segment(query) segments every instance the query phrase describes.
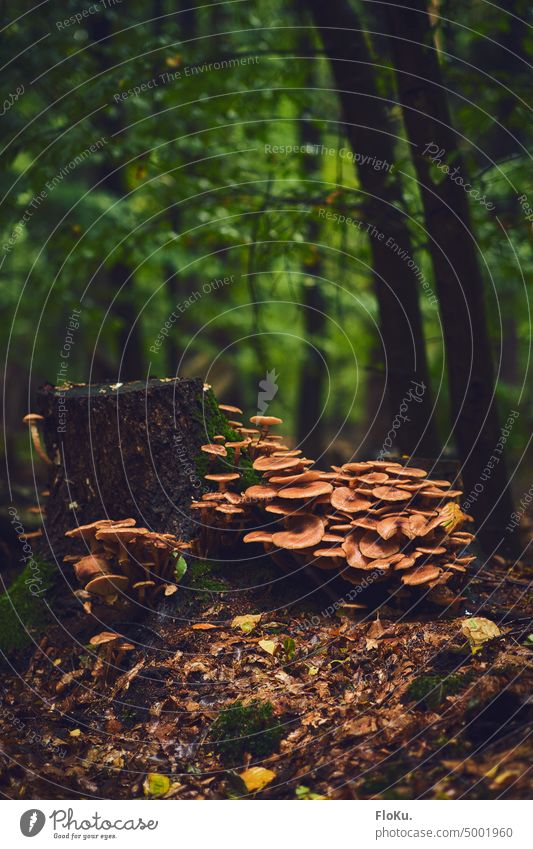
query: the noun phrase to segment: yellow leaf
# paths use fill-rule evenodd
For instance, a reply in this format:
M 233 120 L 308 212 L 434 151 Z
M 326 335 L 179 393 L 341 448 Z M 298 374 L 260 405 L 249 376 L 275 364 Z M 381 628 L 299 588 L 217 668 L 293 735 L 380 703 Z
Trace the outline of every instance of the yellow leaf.
M 69 732 L 69 736 L 74 737 L 78 737 L 81 735 L 81 731 L 79 728 L 75 728 L 77 729 L 74 729 Z
M 148 773 L 143 784 L 143 788 L 145 796 L 161 796 L 167 793 L 171 785 L 168 776 L 156 773 Z
M 248 791 L 252 792 L 261 790 L 275 778 L 276 774 L 274 771 L 260 767 L 251 767 L 240 774 L 240 777 L 244 783 Z
M 308 674 L 312 676 L 314 676 L 318 674 L 319 670 L 319 668 L 315 666 L 311 666 L 309 667 L 308 668 Z
M 259 640 L 258 645 L 265 651 L 271 655 L 274 655 L 278 647 L 277 643 L 271 640 Z
M 234 628 L 239 628 L 244 633 L 250 633 L 259 622 L 261 618 L 261 614 L 254 615 L 252 614 L 245 614 L 247 615 L 237 616 L 232 620 L 231 627 Z
M 497 625 L 489 619 L 482 617 L 474 617 L 464 621 L 461 627 L 462 633 L 466 636 L 469 641 L 471 649 L 474 654 L 487 642 L 501 635 L 501 631 Z

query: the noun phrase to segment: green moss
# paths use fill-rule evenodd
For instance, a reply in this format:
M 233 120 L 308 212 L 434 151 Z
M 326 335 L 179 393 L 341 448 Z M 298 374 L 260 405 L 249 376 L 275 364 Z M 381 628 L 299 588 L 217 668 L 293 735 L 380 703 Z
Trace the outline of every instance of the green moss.
M 213 575 L 213 571 L 210 564 L 203 562 L 194 562 L 190 563 L 186 574 L 181 582 L 182 585 L 196 590 L 202 590 L 212 592 L 222 591 L 227 589 L 227 584 L 221 580 L 217 580 Z
M 465 674 L 454 673 L 446 675 L 429 675 L 421 676 L 412 682 L 407 691 L 407 698 L 418 702 L 430 709 L 436 708 L 445 700 L 447 696 L 457 694 L 468 683 L 469 677 Z
M 213 724 L 210 733 L 210 739 L 216 743 L 222 759 L 225 764 L 241 764 L 246 753 L 251 754 L 254 758 L 267 756 L 273 752 L 278 746 L 282 736 L 282 727 L 275 717 L 272 702 L 255 700 L 248 705 L 244 705 L 241 701 L 237 701 L 221 712 Z
M 228 424 L 228 420 L 224 413 L 220 410 L 216 399 L 212 390 L 208 390 L 203 397 L 203 404 L 198 413 L 198 421 L 201 428 L 201 432 L 206 434 L 207 441 L 211 443 L 216 435 L 223 435 L 227 441 L 232 442 L 239 441 L 240 435 Z M 229 448 L 227 460 L 213 463 L 205 453 L 199 450 L 194 460 L 198 476 L 203 480 L 204 475 L 208 473 L 208 467 L 212 472 L 227 471 L 227 465 L 234 466 L 234 452 Z M 240 488 L 244 489 L 260 481 L 260 476 L 252 467 L 252 462 L 244 451 L 240 458 L 239 464 L 242 474 L 239 483 Z
M 25 567 L 6 592 L 0 596 L 0 651 L 7 656 L 13 651 L 26 648 L 33 640 L 40 635 L 50 620 L 49 609 L 44 599 L 45 593 L 51 588 L 56 566 L 34 558 Z

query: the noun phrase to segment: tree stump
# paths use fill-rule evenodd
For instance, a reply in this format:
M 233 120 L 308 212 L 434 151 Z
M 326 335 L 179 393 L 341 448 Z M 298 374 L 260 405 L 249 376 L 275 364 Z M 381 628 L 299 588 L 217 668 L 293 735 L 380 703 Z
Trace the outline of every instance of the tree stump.
M 160 532 L 169 532 L 186 539 L 194 534 L 194 524 L 188 508 L 191 501 L 204 491 L 205 456 L 200 451 L 200 446 L 228 427 L 210 389 L 205 390 L 200 379 L 169 379 L 110 385 L 70 384 L 68 388 L 45 385 L 38 393 L 38 410 L 45 420 L 41 423 L 46 450 L 51 460 L 49 486 L 51 495 L 46 499 L 45 522 L 45 537 L 55 554 L 62 553 L 68 548 L 64 535 L 68 529 L 103 518 L 118 519 L 132 517 L 141 525 Z

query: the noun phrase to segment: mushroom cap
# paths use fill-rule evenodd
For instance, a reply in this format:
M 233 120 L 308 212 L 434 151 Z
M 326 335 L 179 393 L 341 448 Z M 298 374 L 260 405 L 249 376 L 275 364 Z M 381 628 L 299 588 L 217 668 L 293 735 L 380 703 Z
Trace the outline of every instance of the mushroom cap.
M 272 543 L 277 547 L 292 550 L 296 550 L 315 546 L 320 542 L 325 532 L 325 527 L 323 521 L 317 516 L 301 514 L 287 518 L 288 529 L 272 534 Z
M 397 487 L 391 486 L 379 486 L 373 489 L 373 495 L 383 501 L 392 502 L 407 501 L 412 497 L 412 493 Z
M 307 471 L 289 475 L 270 476 L 269 483 L 285 485 L 288 486 L 294 484 L 298 484 L 312 482 L 323 479 L 319 471 L 307 470 Z
M 300 458 L 296 457 L 287 457 L 258 457 L 253 463 L 253 468 L 258 471 L 279 471 L 285 469 L 294 468 L 299 466 L 301 462 Z
M 348 487 L 339 487 L 334 489 L 331 496 L 331 505 L 337 509 L 350 513 L 360 512 L 366 510 L 371 506 L 371 502 L 362 498 L 357 495 Z
M 104 597 L 116 594 L 117 591 L 123 592 L 129 587 L 129 578 L 123 575 L 113 574 L 104 574 L 96 577 L 89 582 L 85 588 L 88 592 Z
M 80 583 L 85 584 L 97 575 L 101 574 L 110 573 L 111 569 L 109 561 L 103 557 L 95 555 L 88 555 L 78 560 L 74 566 L 74 571 L 76 576 Z
M 204 479 L 220 483 L 229 482 L 240 478 L 240 474 L 236 473 L 220 473 L 216 474 L 215 473 L 211 474 L 204 475 Z
M 414 478 L 423 478 L 427 477 L 427 471 L 420 469 L 407 466 L 403 467 L 393 466 L 386 466 L 386 471 L 394 474 L 399 477 Z
M 278 493 L 277 489 L 269 485 L 260 484 L 258 485 L 253 485 L 247 488 L 244 493 L 245 497 L 250 500 L 268 500 L 276 497 Z
M 96 533 L 96 539 L 102 542 L 126 542 L 131 541 L 140 535 L 144 535 L 146 533 L 146 529 L 131 527 L 113 526 L 111 527 L 100 528 Z
M 243 411 L 239 408 L 236 406 L 229 405 L 225 404 L 219 404 L 219 409 L 225 412 L 227 412 L 242 415 Z
M 218 456 L 227 457 L 227 451 L 224 445 L 209 443 L 201 446 L 201 451 L 207 454 Z
M 225 445 L 226 448 L 237 449 L 243 448 L 249 445 L 251 440 L 248 438 L 242 440 L 233 442 L 226 442 Z
M 358 476 L 358 481 L 369 484 L 382 484 L 389 480 L 389 475 L 385 473 L 381 472 L 369 472 L 369 473 Z
M 339 469 L 339 467 L 331 466 L 337 472 L 342 471 L 356 474 L 368 472 L 371 468 L 368 463 L 364 462 L 351 462 L 343 464 Z
M 323 547 L 313 551 L 313 556 L 317 557 L 332 558 L 346 560 L 346 554 L 343 548 L 339 547 Z
M 89 524 L 78 526 L 66 532 L 64 536 L 71 538 L 89 539 L 93 537 L 96 530 L 100 528 L 111 526 L 114 522 L 111 520 L 105 519 L 93 522 Z M 132 520 L 134 525 L 136 520 Z
M 262 530 L 256 530 L 248 533 L 244 536 L 243 541 L 246 543 L 272 543 L 272 534 Z
M 245 512 L 242 508 L 226 503 L 222 503 L 215 508 L 216 512 L 231 515 L 242 514 Z
M 97 646 L 111 642 L 121 639 L 121 635 L 116 633 L 107 631 L 104 631 L 90 638 L 89 644 L 93 646 Z
M 359 542 L 359 548 L 364 556 L 371 559 L 380 559 L 394 555 L 400 551 L 401 545 L 400 540 L 396 537 L 385 540 L 375 531 L 370 530 L 364 533 Z
M 356 516 L 351 522 L 350 527 L 363 529 L 368 530 L 375 530 L 378 523 L 376 519 L 370 516 Z
M 250 417 L 250 422 L 257 425 L 261 427 L 268 427 L 284 423 L 282 419 L 274 416 L 258 415 L 254 416 Z
M 327 495 L 333 491 L 333 487 L 329 482 L 317 480 L 300 485 L 285 487 L 279 490 L 280 497 L 287 499 L 310 499 L 322 495 Z
M 30 423 L 43 421 L 45 419 L 42 415 L 34 413 L 29 413 L 24 416 L 22 421 L 25 423 Z
M 359 532 L 353 532 L 347 535 L 341 547 L 342 547 L 346 555 L 348 565 L 355 568 L 366 569 L 371 561 L 363 555 L 359 547 L 359 542 L 361 535 Z
M 426 564 L 405 573 L 402 577 L 402 583 L 409 586 L 416 586 L 430 583 L 431 582 L 438 578 L 442 570 L 438 567 L 432 564 Z

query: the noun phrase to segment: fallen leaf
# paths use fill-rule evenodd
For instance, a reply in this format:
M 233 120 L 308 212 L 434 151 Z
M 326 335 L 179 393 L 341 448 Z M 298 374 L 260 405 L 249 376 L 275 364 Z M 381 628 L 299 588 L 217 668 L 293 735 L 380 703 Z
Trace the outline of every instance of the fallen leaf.
M 495 623 L 488 619 L 483 617 L 476 617 L 465 620 L 462 624 L 461 628 L 462 632 L 468 639 L 473 654 L 480 650 L 485 643 L 501 635 L 501 630 Z
M 77 729 L 74 729 L 69 732 L 69 736 L 74 737 L 78 737 L 81 735 L 81 731 L 79 728 L 75 728 Z
M 218 626 L 208 623 L 196 623 L 190 627 L 193 630 L 209 630 L 214 629 Z
M 275 778 L 276 774 L 274 771 L 260 767 L 251 767 L 242 773 L 239 776 L 244 783 L 248 791 L 252 792 L 261 790 Z
M 259 640 L 258 643 L 259 646 L 270 655 L 274 655 L 277 649 L 278 645 L 277 643 L 271 640 Z
M 377 731 L 377 723 L 374 717 L 366 716 L 348 723 L 345 727 L 345 731 L 351 736 L 361 736 Z
M 244 633 L 250 633 L 259 622 L 261 618 L 261 614 L 254 615 L 252 614 L 247 614 L 245 615 L 237 616 L 232 620 L 231 625 L 232 628 L 239 628 Z
M 171 786 L 170 779 L 166 775 L 155 773 L 148 773 L 143 784 L 143 788 L 145 796 L 161 796 L 167 793 Z

